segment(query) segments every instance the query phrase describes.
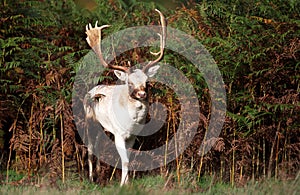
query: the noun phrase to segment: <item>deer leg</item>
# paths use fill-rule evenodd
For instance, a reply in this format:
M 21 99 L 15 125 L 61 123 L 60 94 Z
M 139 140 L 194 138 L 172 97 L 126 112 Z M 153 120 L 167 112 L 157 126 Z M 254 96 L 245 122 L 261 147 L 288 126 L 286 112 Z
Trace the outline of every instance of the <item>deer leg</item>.
M 122 186 L 123 185 L 127 183 L 128 177 L 128 169 L 129 159 L 127 155 L 126 146 L 125 141 L 121 136 L 115 135 L 115 143 L 116 147 L 121 159 L 122 167 L 122 176 L 120 185 Z
M 85 131 L 84 135 L 87 136 L 83 139 L 87 139 L 87 144 L 88 142 L 87 146 L 88 160 L 88 166 L 89 168 L 88 169 L 89 179 L 92 183 L 93 181 L 93 167 L 92 162 L 93 154 L 92 156 L 93 152 L 92 154 L 93 147 L 91 137 L 90 137 L 88 129 L 89 129 L 89 128 L 88 124 L 85 128 Z M 87 125 L 87 122 L 86 123 Z
M 134 144 L 136 139 L 136 136 L 131 136 L 130 138 L 126 140 L 127 156 L 128 154 L 129 160 L 130 158 L 130 157 L 132 150 Z
M 101 137 L 101 131 L 99 131 L 96 137 L 95 144 L 94 149 L 95 147 L 95 151 L 98 151 L 98 149 L 100 146 L 99 140 L 100 142 L 101 140 L 100 135 Z M 96 164 L 96 173 L 99 174 L 101 170 L 101 162 L 100 158 L 98 158 Z
M 130 151 L 126 149 L 133 146 L 135 139 L 136 138 L 131 138 L 126 140 L 120 136 L 116 135 L 115 136 L 115 144 L 119 154 L 121 158 L 122 167 L 122 171 L 121 186 L 127 183 L 128 179 L 128 167 L 129 163 Z
M 131 136 L 131 137 L 125 140 L 125 144 L 127 151 L 127 155 L 130 160 L 130 156 L 131 152 L 130 148 L 132 148 L 135 142 L 136 137 L 135 136 Z
M 91 147 L 89 143 L 88 148 L 88 159 L 89 173 L 89 179 L 92 183 L 93 181 L 93 169 L 92 158 L 93 158 L 92 151 L 92 147 L 91 149 L 92 145 Z
M 135 136 L 131 136 L 129 139 L 125 140 L 125 144 L 128 158 L 130 160 L 131 151 L 133 150 L 131 150 L 135 142 L 136 137 Z M 127 176 L 126 183 L 128 179 L 128 178 Z

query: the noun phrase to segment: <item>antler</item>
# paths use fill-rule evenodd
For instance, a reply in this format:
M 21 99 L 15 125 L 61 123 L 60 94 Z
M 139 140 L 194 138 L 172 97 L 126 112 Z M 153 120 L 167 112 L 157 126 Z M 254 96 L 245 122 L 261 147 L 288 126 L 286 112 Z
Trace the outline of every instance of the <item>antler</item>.
M 124 71 L 125 72 L 129 71 L 127 67 L 112 65 L 110 65 L 104 60 L 101 48 L 101 30 L 105 28 L 111 26 L 109 25 L 104 25 L 100 27 L 97 26 L 98 22 L 97 20 L 94 29 L 91 24 L 87 25 L 86 26 L 86 31 L 87 37 L 86 39 L 88 43 L 93 50 L 99 58 L 101 63 L 107 68 L 115 69 Z
M 158 35 L 160 38 L 160 51 L 156 53 L 152 52 L 149 52 L 152 54 L 157 56 L 158 54 L 159 56 L 156 60 L 152 61 L 150 61 L 147 65 L 143 67 L 143 70 L 144 72 L 149 68 L 157 63 L 162 59 L 165 45 L 166 37 L 166 32 L 167 22 L 163 14 L 157 9 L 154 10 L 159 13 L 160 17 L 161 25 L 162 31 L 161 29 L 161 34 L 158 33 Z

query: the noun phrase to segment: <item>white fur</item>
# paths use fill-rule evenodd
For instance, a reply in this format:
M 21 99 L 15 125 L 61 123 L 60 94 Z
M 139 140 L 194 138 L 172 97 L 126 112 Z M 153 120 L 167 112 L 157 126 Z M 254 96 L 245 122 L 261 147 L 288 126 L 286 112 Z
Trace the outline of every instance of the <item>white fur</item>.
M 135 70 L 130 74 L 117 70 L 113 71 L 117 77 L 126 84 L 120 85 L 112 85 L 114 86 L 101 85 L 97 86 L 90 90 L 85 98 L 85 105 L 84 106 L 87 118 L 94 118 L 102 125 L 105 130 L 111 132 L 115 137 L 115 144 L 121 158 L 122 166 L 122 174 L 121 185 L 127 183 L 128 179 L 128 169 L 130 154 L 129 148 L 133 146 L 136 137 L 143 128 L 148 110 L 148 102 L 145 100 L 141 100 L 131 97 L 129 91 L 128 82 L 136 88 L 142 86 L 146 87 L 146 82 L 148 78 L 154 76 L 159 68 L 159 66 L 157 65 L 152 67 L 145 73 L 139 69 Z M 93 104 L 87 104 L 86 102 L 92 102 L 87 100 L 87 98 L 92 99 Z M 92 168 L 90 164 L 90 178 Z M 100 97 L 97 99 L 94 97 Z

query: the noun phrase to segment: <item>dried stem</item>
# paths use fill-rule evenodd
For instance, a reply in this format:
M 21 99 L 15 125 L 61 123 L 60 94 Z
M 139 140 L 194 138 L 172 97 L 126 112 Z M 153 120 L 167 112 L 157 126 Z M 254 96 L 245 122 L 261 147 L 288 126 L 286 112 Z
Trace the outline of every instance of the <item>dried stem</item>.
M 64 133 L 63 118 L 62 113 L 60 113 L 60 119 L 61 125 L 60 123 L 61 128 L 60 126 L 61 130 L 61 147 L 62 155 L 61 159 L 62 163 L 62 182 L 65 183 L 65 170 L 64 155 Z

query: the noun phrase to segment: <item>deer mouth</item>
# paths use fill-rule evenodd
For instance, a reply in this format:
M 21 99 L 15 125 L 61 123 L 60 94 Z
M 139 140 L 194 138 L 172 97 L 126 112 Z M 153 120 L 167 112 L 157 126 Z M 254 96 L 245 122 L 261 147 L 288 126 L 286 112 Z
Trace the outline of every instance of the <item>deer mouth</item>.
M 134 99 L 141 100 L 145 100 L 147 97 L 147 93 L 145 91 L 139 90 L 133 90 L 132 94 L 131 92 L 131 97 Z

